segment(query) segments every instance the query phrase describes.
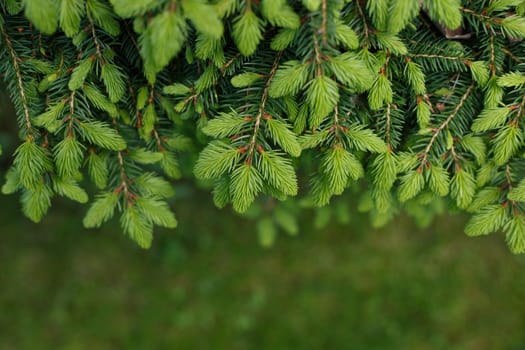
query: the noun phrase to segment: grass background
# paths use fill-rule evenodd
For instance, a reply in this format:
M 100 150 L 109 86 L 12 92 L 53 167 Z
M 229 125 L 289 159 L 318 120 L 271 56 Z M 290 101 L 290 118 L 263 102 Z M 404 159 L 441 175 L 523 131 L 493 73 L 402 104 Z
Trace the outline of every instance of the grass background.
M 120 233 L 116 222 L 97 230 L 86 231 L 80 226 L 84 208 L 58 202 L 42 223 L 36 226 L 21 216 L 16 196 L 0 196 L 1 247 L 0 252 L 0 349 L 477 349 L 525 349 L 525 257 L 510 255 L 501 235 L 469 239 L 462 233 L 463 217 L 442 217 L 431 229 L 419 230 L 405 218 L 381 230 L 373 229 L 356 213 L 351 224 L 344 227 L 333 224 L 321 231 L 312 230 L 309 215 L 303 219 L 299 237 L 280 236 L 273 248 L 265 249 L 258 245 L 253 223 L 214 208 L 209 197 L 195 191 L 173 204 L 180 223 L 177 230 L 157 230 L 152 250 L 143 251 Z

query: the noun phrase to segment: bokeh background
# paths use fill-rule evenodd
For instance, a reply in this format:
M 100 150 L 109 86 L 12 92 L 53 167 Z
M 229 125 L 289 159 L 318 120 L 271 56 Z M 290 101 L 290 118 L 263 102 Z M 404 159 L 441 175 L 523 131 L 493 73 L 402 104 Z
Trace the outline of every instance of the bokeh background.
M 460 215 L 439 217 L 428 229 L 418 229 L 411 220 L 403 217 L 383 229 L 372 229 L 364 216 L 353 212 L 348 225 L 331 223 L 321 230 L 314 229 L 312 212 L 304 211 L 300 219 L 300 234 L 294 237 L 280 234 L 272 248 L 264 248 L 258 243 L 254 222 L 213 207 L 209 194 L 183 184 L 173 205 L 180 224 L 176 230 L 157 230 L 152 250 L 143 251 L 121 234 L 116 221 L 96 230 L 84 230 L 80 222 L 86 208 L 67 201 L 56 200 L 49 215 L 37 226 L 21 216 L 17 196 L 0 196 L 0 349 L 477 349 L 525 349 L 525 257 L 509 254 L 502 235 L 468 239 L 461 231 L 466 219 Z M 9 153 L 17 142 L 10 110 L 4 96 L 0 94 L 0 140 L 6 152 L 0 159 L 0 177 L 10 162 Z

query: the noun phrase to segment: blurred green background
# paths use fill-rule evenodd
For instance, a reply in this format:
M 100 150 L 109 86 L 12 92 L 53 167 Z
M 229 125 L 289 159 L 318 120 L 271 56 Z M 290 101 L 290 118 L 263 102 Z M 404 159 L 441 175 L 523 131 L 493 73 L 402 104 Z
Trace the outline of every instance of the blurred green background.
M 115 222 L 99 230 L 85 231 L 79 222 L 84 209 L 70 203 L 58 203 L 42 223 L 36 226 L 20 216 L 15 197 L 0 196 L 2 231 L 0 255 L 0 349 L 416 349 L 525 349 L 525 258 L 509 254 L 501 235 L 472 239 L 462 233 L 463 218 L 441 218 L 432 229 L 417 230 L 409 220 L 403 219 L 381 230 L 372 229 L 358 214 L 347 227 L 332 225 L 320 232 L 313 230 L 309 218 L 304 218 L 300 235 L 296 237 L 279 236 L 274 248 L 264 249 L 257 242 L 253 223 L 212 207 L 208 196 L 192 191 L 189 196 L 174 203 L 180 226 L 174 231 L 157 231 L 152 250 L 143 251 L 121 234 Z
M 157 230 L 152 250 L 143 251 L 121 234 L 116 221 L 98 230 L 83 230 L 80 220 L 86 208 L 64 201 L 56 200 L 51 211 L 41 224 L 33 224 L 21 216 L 17 196 L 0 196 L 0 349 L 425 349 L 525 349 L 525 257 L 510 255 L 501 234 L 473 239 L 462 234 L 464 217 L 440 217 L 430 229 L 418 230 L 409 219 L 402 218 L 380 230 L 371 228 L 364 217 L 353 213 L 350 224 L 343 226 L 332 223 L 322 230 L 314 230 L 312 212 L 304 211 L 298 237 L 280 235 L 272 249 L 259 246 L 253 222 L 214 208 L 208 194 L 185 186 L 173 205 L 179 221 L 177 230 Z M 5 169 L 10 160 L 7 155 L 17 142 L 12 118 L 0 118 L 0 141 L 8 150 L 0 160 L 0 169 Z M 0 95 L 0 106 L 5 106 L 5 96 Z

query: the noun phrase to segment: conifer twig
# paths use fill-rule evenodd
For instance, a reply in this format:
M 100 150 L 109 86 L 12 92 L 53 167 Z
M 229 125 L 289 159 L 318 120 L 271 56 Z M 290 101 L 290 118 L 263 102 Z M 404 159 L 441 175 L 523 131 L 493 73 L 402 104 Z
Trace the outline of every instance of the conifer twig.
M 459 61 L 465 64 L 468 60 L 462 57 L 454 56 L 446 56 L 437 54 L 409 53 L 409 57 L 422 58 L 437 58 L 446 60 L 450 60 Z
M 118 151 L 117 154 L 118 160 L 119 170 L 121 181 L 120 185 L 117 189 L 116 191 L 119 192 L 123 190 L 124 192 L 125 197 L 128 202 L 128 205 L 131 205 L 130 197 L 131 193 L 129 190 L 128 185 L 128 178 L 125 170 L 123 157 L 122 155 L 122 151 Z
M 70 95 L 69 100 L 69 107 L 70 113 L 68 117 L 69 121 L 68 128 L 68 136 L 72 136 L 73 125 L 74 121 L 74 114 L 75 102 L 75 98 L 76 90 L 73 90 Z
M 327 0 L 322 0 L 321 9 L 322 17 L 321 32 L 323 45 L 327 45 L 328 40 L 327 39 Z
M 96 53 L 99 58 L 101 61 L 101 63 L 104 63 L 104 59 L 102 54 L 101 45 L 96 34 L 95 27 L 95 26 L 90 16 L 88 16 L 88 19 L 90 24 L 90 28 L 93 39 L 95 45 Z
M 444 122 L 435 130 L 433 135 L 430 140 L 425 149 L 421 155 L 421 161 L 419 171 L 422 171 L 424 165 L 426 165 L 428 156 L 433 145 L 440 134 L 449 124 L 463 106 L 465 102 L 474 88 L 475 84 L 473 81 L 467 89 L 454 109 Z
M 386 112 L 385 111 L 386 121 L 386 128 L 385 137 L 387 146 L 390 151 L 391 149 L 391 137 L 390 133 L 391 125 L 391 108 L 392 104 L 391 103 L 387 103 Z
M 279 62 L 282 56 L 282 51 L 280 51 L 275 59 L 271 70 L 268 76 L 268 80 L 266 82 L 261 99 L 261 102 L 258 111 L 257 117 L 256 117 L 253 131 L 253 135 L 249 144 L 247 160 L 245 161 L 249 164 L 251 164 L 254 150 L 256 145 L 256 140 L 257 136 L 260 126 L 261 119 L 264 115 L 266 102 L 267 101 L 270 84 L 279 66 Z
M 491 31 L 490 34 L 490 59 L 489 68 L 493 77 L 496 76 L 495 56 L 494 37 L 493 33 Z
M 15 71 L 17 82 L 18 90 L 21 97 L 25 123 L 26 128 L 31 137 L 34 137 L 34 133 L 31 121 L 30 113 L 27 99 L 25 91 L 23 85 L 23 79 L 19 64 L 20 57 L 18 57 L 9 37 L 3 25 L 0 28 L 13 63 L 13 67 Z
M 356 3 L 357 8 L 360 16 L 362 18 L 364 29 L 364 37 L 366 42 L 365 47 L 368 47 L 369 37 L 369 27 L 367 23 L 365 15 L 360 3 L 360 0 L 357 0 Z

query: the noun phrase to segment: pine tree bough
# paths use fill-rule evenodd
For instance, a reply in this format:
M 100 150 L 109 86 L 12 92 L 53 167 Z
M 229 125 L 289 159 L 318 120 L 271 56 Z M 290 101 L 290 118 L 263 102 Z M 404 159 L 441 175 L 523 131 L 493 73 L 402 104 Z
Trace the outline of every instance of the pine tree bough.
M 317 207 L 316 225 L 322 226 L 333 217 L 346 222 L 351 202 L 370 214 L 373 225 L 383 225 L 404 210 L 425 225 L 447 208 L 471 213 L 465 232 L 473 236 L 502 231 L 512 252 L 525 253 L 525 0 L 301 0 L 0 0 L 0 71 L 17 113 L 21 142 L 15 152 L 2 189 L 3 194 L 20 193 L 23 213 L 38 222 L 49 209 L 53 197 L 62 196 L 89 206 L 83 222 L 86 227 L 98 227 L 118 214 L 123 231 L 144 248 L 151 246 L 154 226 L 173 228 L 178 224 L 168 204 L 176 179 L 194 177 L 199 185 L 212 189 L 214 203 L 221 208 L 230 204 L 238 212 L 250 211 L 258 220 L 257 228 L 262 245 L 272 243 L 279 228 L 290 234 L 298 233 L 297 216 L 302 207 Z

